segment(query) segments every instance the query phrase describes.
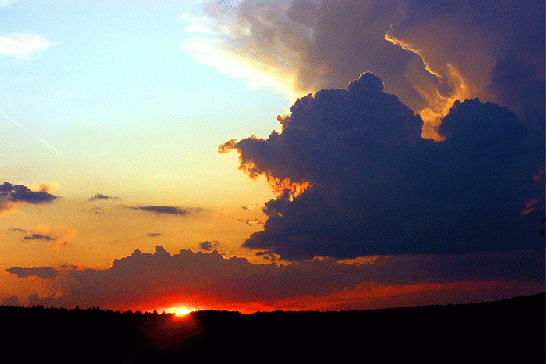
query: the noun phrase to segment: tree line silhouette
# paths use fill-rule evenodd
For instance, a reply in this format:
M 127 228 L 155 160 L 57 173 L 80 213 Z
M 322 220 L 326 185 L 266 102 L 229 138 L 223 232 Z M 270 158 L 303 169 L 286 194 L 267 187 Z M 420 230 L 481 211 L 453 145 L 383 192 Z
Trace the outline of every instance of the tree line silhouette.
M 536 295 L 484 303 L 358 311 L 281 311 L 244 314 L 234 311 L 196 311 L 184 317 L 178 317 L 172 314 L 125 311 L 102 310 L 97 307 L 78 309 L 0 306 L 0 317 L 3 334 L 1 362 L 374 362 L 501 362 L 534 363 L 543 361 L 542 347 L 544 340 L 543 322 L 545 318 L 545 293 Z

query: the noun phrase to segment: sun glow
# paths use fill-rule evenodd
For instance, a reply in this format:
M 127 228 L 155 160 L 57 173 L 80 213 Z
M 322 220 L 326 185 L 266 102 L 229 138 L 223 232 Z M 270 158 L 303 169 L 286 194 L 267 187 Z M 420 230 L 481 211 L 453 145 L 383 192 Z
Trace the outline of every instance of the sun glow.
M 182 307 L 180 308 L 176 308 L 175 313 L 175 315 L 181 317 L 181 316 L 185 316 L 189 314 L 195 310 L 191 309 Z

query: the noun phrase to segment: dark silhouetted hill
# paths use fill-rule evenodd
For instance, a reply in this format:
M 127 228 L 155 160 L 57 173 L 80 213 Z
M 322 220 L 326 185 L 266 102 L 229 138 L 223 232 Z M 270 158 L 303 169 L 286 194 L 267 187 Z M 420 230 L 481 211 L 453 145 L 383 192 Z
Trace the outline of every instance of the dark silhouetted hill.
M 0 362 L 337 362 L 470 362 L 543 363 L 545 308 L 545 293 L 538 295 L 484 303 L 361 311 L 319 312 L 315 311 L 258 313 L 249 315 L 225 311 L 197 311 L 181 319 L 169 314 L 156 314 L 110 311 L 96 308 L 71 310 L 39 307 L 0 307 L 0 318 L 3 335 Z

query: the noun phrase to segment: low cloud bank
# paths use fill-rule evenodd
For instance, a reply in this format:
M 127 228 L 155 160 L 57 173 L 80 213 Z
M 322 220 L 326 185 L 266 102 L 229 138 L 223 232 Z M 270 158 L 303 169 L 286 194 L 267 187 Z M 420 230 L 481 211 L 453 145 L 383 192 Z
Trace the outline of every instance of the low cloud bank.
M 125 309 L 139 307 L 151 309 L 179 304 L 216 309 L 338 309 L 383 307 L 411 304 L 425 304 L 476 301 L 536 293 L 544 287 L 544 266 L 543 251 L 527 251 L 500 253 L 483 253 L 454 256 L 426 256 L 370 257 L 353 264 L 327 259 L 295 262 L 285 266 L 251 264 L 244 258 L 225 258 L 216 251 L 207 253 L 184 250 L 172 255 L 159 245 L 153 254 L 136 250 L 129 256 L 115 260 L 110 268 L 103 270 L 55 269 L 51 267 L 37 268 L 10 267 L 9 271 L 21 278 L 35 276 L 46 279 L 55 278 L 52 282 L 58 290 L 55 297 L 31 297 L 31 303 L 48 306 L 79 307 L 99 306 L 103 308 Z M 467 292 L 467 296 L 452 296 L 454 291 Z M 381 302 L 374 305 L 372 297 L 380 298 Z

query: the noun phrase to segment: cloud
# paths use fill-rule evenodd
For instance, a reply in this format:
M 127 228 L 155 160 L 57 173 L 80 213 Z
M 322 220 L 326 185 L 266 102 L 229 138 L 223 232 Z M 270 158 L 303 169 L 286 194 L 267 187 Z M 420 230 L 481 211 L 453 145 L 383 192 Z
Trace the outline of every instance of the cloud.
M 42 184 L 39 191 L 32 191 L 27 187 L 23 185 L 13 185 L 5 181 L 4 184 L 0 186 L 0 198 L 12 202 L 23 202 L 35 204 L 46 203 L 51 202 L 57 198 L 57 196 L 51 195 L 48 191 L 49 189 L 46 184 Z
M 159 245 L 152 254 L 136 250 L 129 256 L 113 261 L 112 266 L 103 270 L 61 270 L 54 283 L 62 292 L 52 297 L 33 298 L 33 304 L 50 306 L 115 308 L 119 309 L 136 308 L 151 309 L 184 303 L 189 306 L 216 309 L 243 309 L 251 307 L 269 310 L 282 307 L 288 309 L 343 308 L 343 304 L 369 308 L 378 306 L 403 305 L 408 300 L 422 304 L 459 302 L 460 296 L 453 296 L 455 286 L 475 287 L 463 300 L 493 299 L 499 295 L 531 294 L 543 289 L 544 279 L 543 273 L 544 267 L 543 250 L 500 253 L 483 253 L 453 256 L 374 257 L 350 264 L 328 259 L 295 262 L 285 266 L 252 264 L 243 258 L 225 258 L 216 251 L 206 253 L 184 250 L 172 255 Z M 52 268 L 10 268 L 10 272 L 22 277 L 40 273 L 37 269 L 46 270 L 47 274 L 41 273 L 44 277 L 52 277 L 58 273 Z M 381 297 L 382 303 L 371 302 L 370 297 Z M 413 292 L 412 297 L 405 296 L 403 292 Z M 434 296 L 433 302 L 429 300 L 430 294 Z
M 205 2 L 203 6 L 206 18 L 184 18 L 189 24 L 182 45 L 197 61 L 258 84 L 268 85 L 289 95 L 290 99 L 323 89 L 342 88 L 358 74 L 369 70 L 386 82 L 386 92 L 397 95 L 403 103 L 420 113 L 424 121 L 423 136 L 438 139 L 436 131 L 442 116 L 446 115 L 454 101 L 478 97 L 484 101 L 491 101 L 512 108 L 514 99 L 503 97 L 506 83 L 516 85 L 509 93 L 523 100 L 523 96 L 516 96 L 517 88 L 524 87 L 530 93 L 529 82 L 539 87 L 544 84 L 544 4 L 541 0 L 519 1 L 430 0 L 372 0 L 356 2 L 347 0 L 336 1 L 326 0 L 243 0 L 230 7 L 225 7 L 222 1 Z M 530 70 L 524 77 L 525 83 L 509 81 L 514 78 L 508 73 L 498 72 L 509 59 Z M 535 103 L 528 101 L 537 112 L 544 112 L 544 92 L 532 95 Z M 520 118 L 526 119 L 518 108 L 513 108 Z
M 58 271 L 51 267 L 26 268 L 18 267 L 12 267 L 5 270 L 8 272 L 14 274 L 16 274 L 18 278 L 27 278 L 31 276 L 35 276 L 42 279 L 51 279 L 57 277 Z
M 0 36 L 0 54 L 12 55 L 24 59 L 31 59 L 37 52 L 47 50 L 52 44 L 41 36 L 37 35 L 17 34 L 10 37 Z
M 211 251 L 219 247 L 219 245 L 218 241 L 212 241 L 214 242 L 207 241 L 205 241 L 198 244 L 200 250 L 207 251 Z
M 0 7 L 3 7 L 10 6 L 19 1 L 22 1 L 20 0 L 1 0 L 0 3 Z
M 53 250 L 58 250 L 68 245 L 68 243 L 77 237 L 79 233 L 78 230 L 65 228 L 63 226 L 59 226 L 58 228 L 57 226 L 57 234 L 60 236 L 56 238 L 55 244 L 52 247 Z
M 277 259 L 277 255 L 276 257 L 275 254 L 270 251 L 266 251 L 262 252 L 256 252 L 255 254 L 256 256 L 260 256 L 264 259 L 266 260 L 270 260 L 272 264 L 276 264 L 275 263 Z
M 522 3 L 515 1 L 474 1 L 470 0 L 458 1 L 435 0 L 431 1 L 409 0 L 398 2 L 401 20 L 393 24 L 387 35 L 394 43 L 406 45 L 422 57 L 427 66 L 452 90 L 451 94 L 460 94 L 458 98 L 480 97 L 485 100 L 493 101 L 510 108 L 522 119 L 528 119 L 525 114 L 534 109 L 543 112 L 544 98 L 543 86 L 544 82 L 544 4 L 540 1 L 533 0 Z M 453 101 L 452 96 L 446 95 L 445 100 L 434 96 L 431 100 L 428 110 L 446 114 L 441 109 L 446 111 Z M 516 106 L 515 101 L 530 94 L 537 103 L 526 110 Z M 514 64 L 518 64 L 517 68 L 527 68 L 525 79 L 515 80 L 524 75 L 520 72 L 512 73 Z M 434 94 L 422 86 L 417 85 L 416 89 L 424 95 Z M 532 84 L 542 86 L 542 90 L 538 93 L 531 91 L 535 86 L 528 87 Z M 505 95 L 507 83 L 516 86 L 509 90 L 509 98 Z M 507 63 L 513 64 L 507 68 Z
M 53 232 L 50 232 L 50 228 L 44 224 L 40 224 L 35 231 L 30 234 L 23 237 L 24 240 L 38 240 L 48 242 L 54 242 L 50 246 L 52 250 L 57 250 L 67 245 L 69 241 L 70 241 L 77 237 L 79 233 L 77 230 L 73 229 L 66 228 L 62 226 L 58 226 L 53 229 Z M 28 233 L 28 231 L 23 229 L 14 228 L 9 230 L 18 231 L 24 233 Z
M 251 203 L 251 204 L 243 206 L 242 205 L 242 209 L 247 210 L 253 210 L 258 208 L 259 204 L 260 203 Z M 229 152 L 230 149 L 235 149 L 236 141 L 236 139 L 233 139 L 232 145 L 230 147 L 226 147 L 225 150 L 226 151 L 219 149 L 219 153 L 228 152 Z M 225 145 L 227 143 L 225 143 L 221 145 Z
M 27 240 L 47 240 L 45 241 L 56 240 L 49 235 L 39 234 L 31 234 L 33 235 L 25 236 L 24 239 Z
M 15 212 L 15 209 L 16 203 L 13 202 L 1 197 L 1 192 L 0 194 L 0 217 L 3 216 L 8 215 Z
M 116 200 L 120 199 L 118 197 L 114 197 L 105 195 L 98 193 L 97 194 L 89 199 L 89 201 L 104 200 Z
M 150 237 L 154 237 L 161 236 L 161 233 L 148 233 L 147 235 Z
M 243 247 L 270 251 L 287 260 L 307 259 L 317 256 L 344 258 L 368 255 L 434 254 L 457 254 L 484 251 L 503 251 L 544 247 L 539 235 L 541 218 L 537 210 L 522 216 L 525 203 L 533 196 L 535 185 L 531 160 L 537 157 L 524 148 L 525 130 L 516 115 L 507 109 L 491 103 L 483 103 L 476 99 L 456 102 L 442 121 L 439 131 L 445 142 L 435 142 L 420 138 L 421 118 L 393 95 L 381 92 L 382 82 L 375 76 L 368 73 L 350 83 L 349 89 L 322 90 L 299 99 L 292 106 L 289 115 L 278 116 L 283 132 L 273 131 L 267 139 L 252 137 L 228 145 L 240 154 L 240 168 L 253 177 L 264 175 L 280 196 L 266 203 L 263 210 L 268 217 L 263 230 L 254 233 L 244 242 Z M 538 206 L 545 205 L 542 197 Z
M 180 215 L 184 215 L 189 214 L 191 213 L 187 210 L 179 208 L 181 207 L 171 206 L 139 206 L 135 207 L 127 207 L 134 210 L 140 210 L 144 211 L 153 212 L 159 214 Z

